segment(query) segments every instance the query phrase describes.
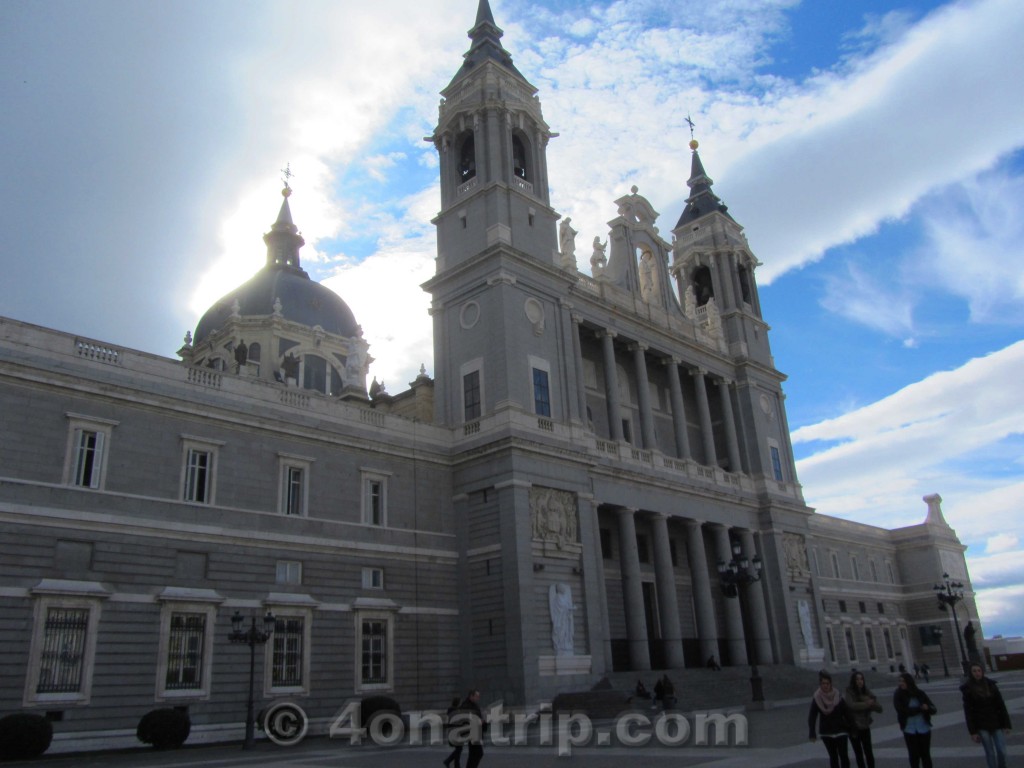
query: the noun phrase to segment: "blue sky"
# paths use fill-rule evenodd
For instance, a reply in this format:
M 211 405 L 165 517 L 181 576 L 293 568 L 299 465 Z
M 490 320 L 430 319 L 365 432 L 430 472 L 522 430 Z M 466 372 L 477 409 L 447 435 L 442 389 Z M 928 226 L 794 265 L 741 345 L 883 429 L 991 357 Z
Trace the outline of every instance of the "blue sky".
M 1024 570 L 1019 566 L 1024 504 L 1024 341 L 1024 45 L 1024 6 L 1015 0 L 932 2 L 751 0 L 602 2 L 493 0 L 492 9 L 517 66 L 539 90 L 546 120 L 559 135 L 548 147 L 552 202 L 589 243 L 615 214 L 614 200 L 635 184 L 660 212 L 665 236 L 681 211 L 689 165 L 687 114 L 693 117 L 705 167 L 762 263 L 757 275 L 777 365 L 786 375 L 787 409 L 806 501 L 821 512 L 888 527 L 923 521 L 925 493 L 940 492 L 946 517 L 964 542 L 987 634 L 1024 634 Z M 302 264 L 350 303 L 371 344 L 372 374 L 396 393 L 432 362 L 427 297 L 418 287 L 433 273 L 437 162 L 429 142 L 440 92 L 460 65 L 477 0 L 342 0 L 140 3 L 123 0 L 8 0 L 0 5 L 0 169 L 5 179 L 0 217 L 0 314 L 171 357 L 204 309 L 263 265 L 263 236 L 278 211 L 281 167 L 292 164 L 292 212 L 307 241 Z

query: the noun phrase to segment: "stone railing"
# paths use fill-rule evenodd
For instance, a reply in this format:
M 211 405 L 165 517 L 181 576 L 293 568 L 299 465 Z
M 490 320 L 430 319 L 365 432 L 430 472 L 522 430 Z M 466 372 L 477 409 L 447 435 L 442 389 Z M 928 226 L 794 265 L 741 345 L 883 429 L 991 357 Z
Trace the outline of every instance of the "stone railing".
M 479 178 L 474 176 L 474 177 L 461 185 L 457 189 L 457 196 L 461 196 L 467 193 L 478 185 Z
M 188 367 L 187 379 L 190 383 L 213 388 L 220 388 L 222 383 L 222 374 L 215 370 L 209 368 L 195 367 Z
M 513 187 L 522 190 L 529 194 L 533 194 L 533 184 L 517 176 L 513 177 Z
M 116 365 L 120 364 L 122 356 L 121 350 L 113 347 L 79 338 L 75 339 L 75 349 L 78 356 L 104 363 Z

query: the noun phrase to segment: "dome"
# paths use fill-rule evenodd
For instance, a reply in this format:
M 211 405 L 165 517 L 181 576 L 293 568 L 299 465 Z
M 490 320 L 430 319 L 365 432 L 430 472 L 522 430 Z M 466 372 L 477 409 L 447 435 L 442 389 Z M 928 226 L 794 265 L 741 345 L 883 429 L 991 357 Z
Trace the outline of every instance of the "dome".
M 276 299 L 280 301 L 281 315 L 287 320 L 310 327 L 319 326 L 329 333 L 346 337 L 360 336 L 359 327 L 350 308 L 338 295 L 328 288 L 310 279 L 304 271 L 285 266 L 268 264 L 247 282 L 222 298 L 203 315 L 196 327 L 192 344 L 198 345 L 227 322 L 232 315 L 237 300 L 239 316 L 269 316 L 273 314 Z
M 305 242 L 292 221 L 288 199 L 292 190 L 286 185 L 282 193 L 284 198 L 277 220 L 264 238 L 267 248 L 267 260 L 265 266 L 249 281 L 220 299 L 202 316 L 196 328 L 192 343 L 198 345 L 223 326 L 235 313 L 236 301 L 238 315 L 244 317 L 270 317 L 279 306 L 279 313 L 284 319 L 310 327 L 320 326 L 325 332 L 349 338 L 360 336 L 361 332 L 350 308 L 336 293 L 311 279 L 300 265 L 299 250 Z

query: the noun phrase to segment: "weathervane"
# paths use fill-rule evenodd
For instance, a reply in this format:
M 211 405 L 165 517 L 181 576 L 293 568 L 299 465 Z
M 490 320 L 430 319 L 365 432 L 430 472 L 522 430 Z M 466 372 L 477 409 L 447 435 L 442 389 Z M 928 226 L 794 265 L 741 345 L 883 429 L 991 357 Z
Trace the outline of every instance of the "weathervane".
M 287 198 L 291 194 L 291 190 L 289 182 L 290 178 L 295 175 L 290 170 L 290 163 L 287 163 L 285 169 L 280 169 L 284 177 L 284 188 L 282 191 L 282 195 Z
M 692 120 L 689 113 L 685 119 L 685 121 L 689 127 L 691 135 L 691 141 L 694 137 L 694 132 L 695 124 Z

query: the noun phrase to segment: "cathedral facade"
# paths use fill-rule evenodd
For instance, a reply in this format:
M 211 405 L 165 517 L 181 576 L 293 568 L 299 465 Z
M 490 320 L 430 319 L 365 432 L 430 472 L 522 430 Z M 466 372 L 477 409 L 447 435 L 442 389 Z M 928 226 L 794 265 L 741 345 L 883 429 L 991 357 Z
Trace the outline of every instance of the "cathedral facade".
M 188 707 L 196 741 L 240 736 L 249 668 L 248 649 L 228 642 L 232 617 L 273 616 L 271 637 L 258 650 L 258 702 L 296 701 L 321 730 L 348 699 L 386 694 L 406 708 L 437 708 L 472 685 L 509 704 L 532 704 L 620 671 L 677 670 L 718 663 L 892 670 L 957 652 L 948 616 L 936 613 L 933 584 L 944 573 L 965 586 L 963 624 L 978 617 L 960 543 L 931 495 L 923 524 L 892 531 L 827 517 L 806 506 L 796 474 L 780 373 L 774 366 L 754 275 L 759 264 L 741 227 L 716 195 L 693 141 L 686 207 L 663 235 L 658 212 L 635 188 L 613 202 L 607 235 L 578 251 L 573 227 L 550 204 L 546 149 L 551 136 L 536 90 L 514 66 L 486 0 L 482 0 L 463 64 L 445 89 L 432 139 L 440 160 L 437 271 L 423 287 L 431 295 L 435 369 L 395 396 L 365 385 L 372 357 L 362 330 L 342 298 L 311 280 L 301 266 L 301 239 L 286 196 L 268 235 L 265 267 L 210 308 L 173 359 L 0 318 L 0 543 L 2 631 L 0 711 L 39 711 L 53 719 L 59 744 L 81 746 L 132 743 L 138 718 L 154 707 Z

